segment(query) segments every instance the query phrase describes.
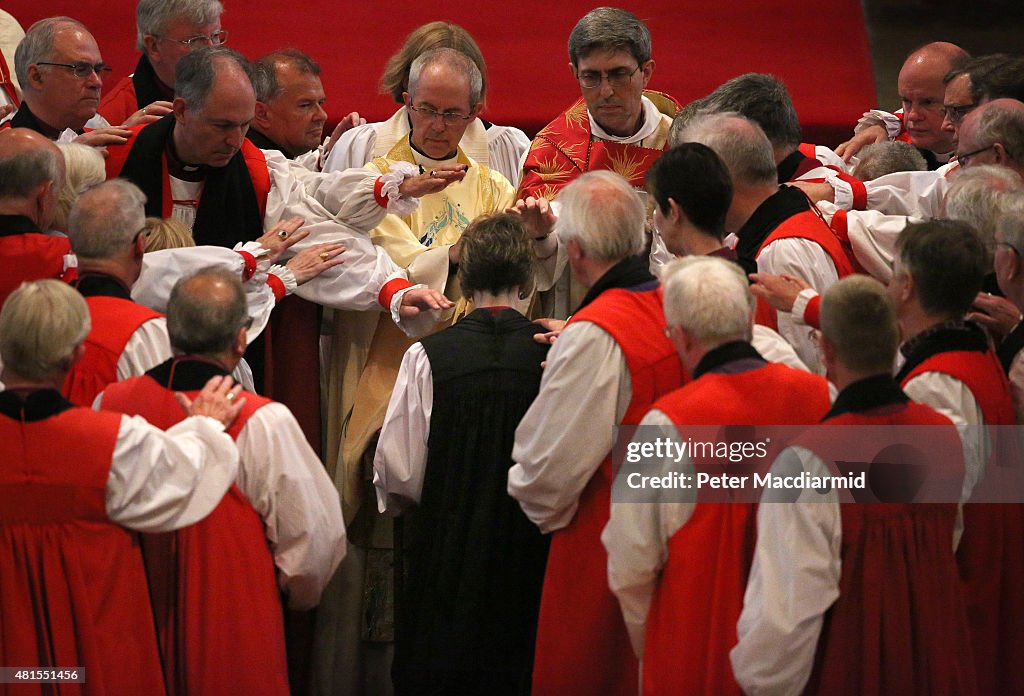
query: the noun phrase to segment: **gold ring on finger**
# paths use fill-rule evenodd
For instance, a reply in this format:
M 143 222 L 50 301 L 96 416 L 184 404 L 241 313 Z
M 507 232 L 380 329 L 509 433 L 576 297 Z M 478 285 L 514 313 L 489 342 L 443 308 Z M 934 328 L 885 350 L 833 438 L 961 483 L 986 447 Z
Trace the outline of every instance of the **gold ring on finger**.
M 282 240 L 283 240 L 287 239 L 289 235 L 287 231 L 282 229 L 277 232 L 277 236 Z

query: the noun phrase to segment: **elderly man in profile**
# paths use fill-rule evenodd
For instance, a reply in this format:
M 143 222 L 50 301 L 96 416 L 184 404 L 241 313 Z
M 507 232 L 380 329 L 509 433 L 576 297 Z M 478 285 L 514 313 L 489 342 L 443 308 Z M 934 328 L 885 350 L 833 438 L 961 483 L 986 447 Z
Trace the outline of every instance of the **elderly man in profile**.
M 110 124 L 97 113 L 104 77 L 111 70 L 103 61 L 95 39 L 83 24 L 69 17 L 53 17 L 38 21 L 30 27 L 15 53 L 15 68 L 23 93 L 23 102 L 15 114 L 3 127 L 32 129 L 55 141 L 73 141 L 95 146 L 101 146 L 124 143 L 127 132 L 122 128 L 109 128 Z
M 533 680 L 533 694 L 636 694 L 639 667 L 617 602 L 607 583 L 607 557 L 599 536 L 609 518 L 612 471 L 611 454 L 615 425 L 637 424 L 654 400 L 682 384 L 685 378 L 674 347 L 664 333 L 665 319 L 655 280 L 648 270 L 647 260 L 636 255 L 643 246 L 645 208 L 627 181 L 611 172 L 601 171 L 584 173 L 561 193 L 562 209 L 556 228 L 576 277 L 589 288 L 586 298 L 550 351 L 538 395 L 516 431 L 508 488 L 527 516 L 544 532 L 553 532 L 540 610 Z
M 43 280 L 23 284 L 0 310 L 0 346 L 6 390 L 0 392 L 0 573 L 5 589 L 0 595 L 0 643 L 5 664 L 44 669 L 83 668 L 90 692 L 118 694 L 165 693 L 137 532 L 169 532 L 206 518 L 234 482 L 238 469 L 238 451 L 226 432 L 246 403 L 228 377 L 215 377 L 195 396 L 178 400 L 189 416 L 166 432 L 140 418 L 73 407 L 58 394 L 67 371 L 82 354 L 82 343 L 90 327 L 86 303 L 66 282 Z
M 580 86 L 582 97 L 538 133 L 525 160 L 517 198 L 537 198 L 554 199 L 562 188 L 582 173 L 602 169 L 614 170 L 637 188 L 642 188 L 647 169 L 666 147 L 671 120 L 680 106 L 668 95 L 645 90 L 656 66 L 651 57 L 651 39 L 649 29 L 633 13 L 617 8 L 601 7 L 593 10 L 579 20 L 569 36 L 569 68 Z
M 123 78 L 109 90 L 100 103 L 99 112 L 112 123 L 123 123 L 133 118 L 142 123 L 154 121 L 170 112 L 174 96 L 175 72 L 178 60 L 192 49 L 202 46 L 217 46 L 226 42 L 228 33 L 221 28 L 220 19 L 224 6 L 217 0 L 139 0 L 136 9 L 136 47 L 142 54 L 133 74 Z

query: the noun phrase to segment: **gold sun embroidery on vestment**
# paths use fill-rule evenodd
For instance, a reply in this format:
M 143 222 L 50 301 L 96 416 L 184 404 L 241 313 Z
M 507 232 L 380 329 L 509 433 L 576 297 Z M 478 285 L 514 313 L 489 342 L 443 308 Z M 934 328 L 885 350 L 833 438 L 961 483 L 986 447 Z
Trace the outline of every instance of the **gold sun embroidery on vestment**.
M 642 174 L 643 170 L 644 159 L 642 155 L 638 155 L 635 159 L 628 150 L 624 149 L 620 153 L 610 152 L 608 154 L 609 169 L 623 177 L 628 181 L 632 181 L 637 177 Z
M 553 154 L 547 159 L 538 159 L 536 165 L 534 172 L 538 178 L 544 182 L 551 183 L 561 182 L 567 180 L 570 176 L 572 172 L 571 168 L 560 164 L 556 156 Z
M 566 111 L 564 116 L 566 125 L 571 128 L 576 127 L 581 128 L 587 126 L 589 121 L 587 111 L 586 103 L 581 100 Z

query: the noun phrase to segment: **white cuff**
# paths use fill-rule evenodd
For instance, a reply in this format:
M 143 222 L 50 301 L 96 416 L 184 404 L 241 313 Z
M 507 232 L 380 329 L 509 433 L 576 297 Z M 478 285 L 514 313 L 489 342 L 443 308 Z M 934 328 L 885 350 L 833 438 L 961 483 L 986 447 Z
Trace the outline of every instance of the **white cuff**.
M 877 109 L 870 110 L 872 111 L 865 112 L 854 128 L 854 132 L 858 133 L 871 126 L 878 125 L 883 126 L 886 130 L 888 139 L 893 140 L 899 135 L 902 129 L 902 123 L 901 119 L 892 113 Z
M 286 295 L 291 295 L 298 286 L 298 284 L 293 272 L 286 266 L 274 264 L 269 268 L 268 273 L 277 276 L 284 284 L 286 291 Z
M 832 186 L 834 193 L 834 197 L 833 202 L 836 208 L 848 211 L 853 210 L 854 203 L 852 185 L 838 176 L 837 172 L 830 171 L 824 175 L 825 181 Z
M 257 260 L 257 269 L 265 271 L 269 268 L 269 263 L 266 258 L 270 252 L 257 241 L 248 241 L 243 243 L 237 243 L 233 249 L 235 252 L 245 252 L 250 254 Z
M 812 288 L 807 288 L 799 292 L 793 304 L 791 313 L 795 322 L 801 324 L 806 325 L 804 318 L 804 313 L 809 303 L 814 297 L 818 296 L 818 292 Z
M 418 208 L 419 202 L 418 198 L 402 196 L 399 190 L 401 183 L 407 178 L 419 175 L 419 167 L 407 162 L 392 162 L 388 173 L 384 174 L 380 177 L 382 183 L 381 194 L 387 197 L 388 201 L 387 209 L 388 213 L 403 216 L 411 214 Z

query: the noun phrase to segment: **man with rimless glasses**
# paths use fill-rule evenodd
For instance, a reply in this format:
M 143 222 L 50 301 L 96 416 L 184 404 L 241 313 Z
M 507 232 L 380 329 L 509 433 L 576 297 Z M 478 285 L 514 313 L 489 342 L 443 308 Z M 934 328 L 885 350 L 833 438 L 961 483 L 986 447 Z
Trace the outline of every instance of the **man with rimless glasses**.
M 218 0 L 139 0 L 136 11 L 137 49 L 143 52 L 133 74 L 123 78 L 104 96 L 99 109 L 101 114 L 112 123 L 121 123 L 132 119 L 134 124 L 154 121 L 170 112 L 174 97 L 175 73 L 178 60 L 193 49 L 204 46 L 218 46 L 226 43 L 229 33 L 221 28 L 220 17 L 224 9 Z
M 528 197 L 554 199 L 562 187 L 585 171 L 609 169 L 623 176 L 635 187 L 643 189 L 646 170 L 666 147 L 671 122 L 680 105 L 668 95 L 645 90 L 656 65 L 651 58 L 651 38 L 648 28 L 632 13 L 617 8 L 601 7 L 591 11 L 580 20 L 569 35 L 570 70 L 580 86 L 582 97 L 539 132 L 526 157 L 517 198 Z
M 97 113 L 104 75 L 111 70 L 103 61 L 96 41 L 84 25 L 68 17 L 54 17 L 38 21 L 30 27 L 15 53 L 15 69 L 23 91 L 23 100 L 21 106 L 6 126 L 31 129 L 59 142 L 73 141 L 97 147 L 124 142 L 128 131 L 118 128 L 109 128 L 110 124 Z

